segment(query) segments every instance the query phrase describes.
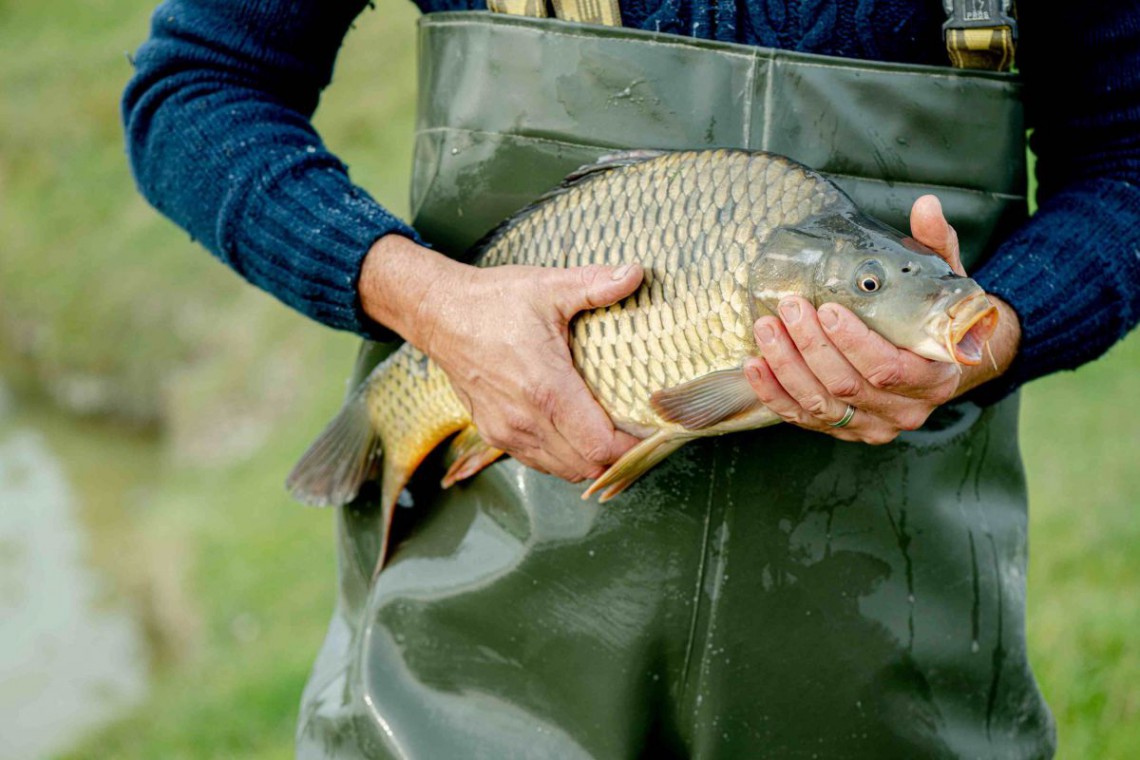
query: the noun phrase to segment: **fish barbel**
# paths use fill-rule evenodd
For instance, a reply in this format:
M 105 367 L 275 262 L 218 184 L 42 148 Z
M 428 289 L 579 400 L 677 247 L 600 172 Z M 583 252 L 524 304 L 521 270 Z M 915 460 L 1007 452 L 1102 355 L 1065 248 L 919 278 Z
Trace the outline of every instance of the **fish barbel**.
M 514 264 L 553 267 L 639 263 L 645 271 L 640 289 L 616 305 L 580 313 L 570 326 L 570 349 L 578 371 L 617 427 L 643 439 L 584 492 L 609 500 L 690 439 L 774 425 L 781 419 L 759 402 L 742 371 L 744 360 L 760 354 L 751 332 L 756 318 L 773 313 L 780 299 L 797 293 L 817 306 L 828 301 L 848 307 L 892 343 L 937 361 L 976 365 L 996 326 L 997 312 L 975 281 L 956 275 L 945 261 L 916 241 L 861 213 L 842 191 L 822 175 L 784 156 L 736 149 L 677 152 L 635 151 L 608 156 L 571 174 L 561 186 L 505 221 L 478 248 L 476 266 Z M 422 352 L 406 343 L 371 373 L 291 472 L 286 485 L 296 498 L 311 505 L 341 505 L 352 500 L 380 462 L 381 498 L 387 524 L 400 492 L 425 456 L 453 434 L 445 488 L 479 471 L 504 454 L 482 441 L 444 372 Z

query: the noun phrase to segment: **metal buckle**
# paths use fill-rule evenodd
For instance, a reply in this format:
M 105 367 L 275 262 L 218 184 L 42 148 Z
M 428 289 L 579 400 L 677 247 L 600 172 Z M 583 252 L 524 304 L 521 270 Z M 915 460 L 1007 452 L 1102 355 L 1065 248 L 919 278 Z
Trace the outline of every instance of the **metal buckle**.
M 1013 15 L 1013 0 L 941 0 L 948 19 L 943 26 L 945 43 L 952 65 L 957 68 L 984 69 L 1006 72 L 1012 66 L 1018 33 L 1017 23 Z

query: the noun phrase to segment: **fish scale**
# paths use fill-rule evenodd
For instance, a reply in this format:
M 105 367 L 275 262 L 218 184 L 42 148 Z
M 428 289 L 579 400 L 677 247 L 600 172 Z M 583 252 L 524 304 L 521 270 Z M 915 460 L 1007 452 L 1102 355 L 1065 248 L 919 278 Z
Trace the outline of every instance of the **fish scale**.
M 782 295 L 809 292 L 827 280 L 828 292 L 896 344 L 941 361 L 956 361 L 959 343 L 973 362 L 994 326 L 997 314 L 974 282 L 955 276 L 937 255 L 917 269 L 923 276 L 905 276 L 917 251 L 912 241 L 861 214 L 841 191 L 823 177 L 786 157 L 735 149 L 667 153 L 639 152 L 615 155 L 576 172 L 561 186 L 505 222 L 482 243 L 474 264 L 484 267 L 518 264 L 543 267 L 640 264 L 645 274 L 640 289 L 617 304 L 577 314 L 568 329 L 571 359 L 594 396 L 618 427 L 644 438 L 591 486 L 586 495 L 601 490 L 603 500 L 615 495 L 689 439 L 774 424 L 779 418 L 759 402 L 740 370 L 746 358 L 758 353 L 751 332 L 757 309 L 771 310 Z M 371 473 L 382 444 L 381 502 L 389 517 L 402 487 L 425 456 L 443 440 L 458 432 L 451 446 L 445 486 L 473 474 L 502 454 L 482 440 L 444 372 L 418 349 L 406 344 L 378 366 L 298 463 L 288 481 L 294 495 L 311 504 L 347 503 Z M 874 272 L 897 282 L 892 309 L 877 308 L 858 288 Z M 976 324 L 982 332 L 970 338 Z
M 484 254 L 480 265 L 492 266 L 518 261 L 557 266 L 557 257 L 546 242 L 563 236 L 543 233 L 546 228 L 557 230 L 569 204 L 594 235 L 575 236 L 569 258 L 576 263 L 641 263 L 648 273 L 641 290 L 624 303 L 578 316 L 573 334 L 573 341 L 613 340 L 622 365 L 613 381 L 626 386 L 637 403 L 630 409 L 603 378 L 597 355 L 580 351 L 572 352 L 580 373 L 615 421 L 656 428 L 662 424 L 648 402 L 665 377 L 683 383 L 708 372 L 738 366 L 742 357 L 755 351 L 749 341 L 751 314 L 747 307 L 746 280 L 734 271 L 745 263 L 738 237 L 759 240 L 773 226 L 796 221 L 795 216 L 816 212 L 835 194 L 829 187 L 808 181 L 802 166 L 766 155 L 721 151 L 677 153 L 589 178 L 579 193 L 572 187 L 554 205 L 534 210 L 515 236 L 508 232 Z M 679 361 L 684 355 L 686 372 L 648 371 L 643 362 Z M 750 191 L 758 181 L 769 189 L 763 206 L 749 203 Z M 617 209 L 625 222 L 607 237 L 605 220 Z M 710 191 L 714 201 L 731 199 L 731 210 L 708 204 Z M 649 231 L 654 246 L 639 245 L 642 230 Z M 730 229 L 717 229 L 726 211 L 731 213 Z M 659 324 L 672 326 L 668 341 L 665 335 Z M 632 309 L 638 313 L 638 319 L 622 318 Z M 799 201 L 815 197 L 817 203 L 801 205 Z M 714 355 L 706 356 L 711 343 Z M 720 245 L 726 236 L 732 243 Z

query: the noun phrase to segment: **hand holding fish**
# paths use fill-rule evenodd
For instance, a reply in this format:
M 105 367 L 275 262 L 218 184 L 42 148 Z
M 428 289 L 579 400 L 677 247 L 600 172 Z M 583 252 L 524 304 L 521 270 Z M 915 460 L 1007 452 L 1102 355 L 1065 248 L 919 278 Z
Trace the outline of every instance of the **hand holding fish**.
M 375 245 L 376 255 L 365 262 L 367 308 L 425 353 L 446 373 L 457 396 L 467 409 L 486 444 L 534 468 L 574 482 L 599 475 L 638 440 L 617 429 L 590 392 L 573 363 L 569 348 L 568 324 L 579 311 L 604 307 L 623 299 L 640 286 L 643 272 L 639 266 L 618 267 L 594 266 L 565 269 L 511 266 L 484 269 L 460 264 L 396 235 Z
M 998 329 L 989 341 L 993 361 L 963 368 L 927 359 L 895 346 L 868 328 L 853 312 L 830 302 L 816 311 L 806 299 L 794 296 L 784 299 L 779 306 L 779 318 L 768 316 L 755 321 L 754 334 L 764 357 L 746 361 L 745 373 L 761 401 L 787 422 L 849 441 L 883 444 L 894 440 L 902 431 L 918 429 L 938 406 L 1004 372 L 1014 358 L 1020 333 L 1017 315 L 1008 305 L 991 295 L 990 299 L 999 311 Z M 966 276 L 961 264 L 957 234 L 945 219 L 937 197 L 929 195 L 918 198 L 911 210 L 911 226 L 914 237 L 946 260 L 957 274 Z M 836 427 L 834 423 L 844 417 L 849 405 L 857 410 L 847 425 Z
M 513 215 L 470 252 L 476 266 L 463 265 L 397 236 L 382 238 L 365 260 L 358 289 L 365 312 L 409 341 L 372 371 L 294 468 L 286 483 L 295 497 L 311 505 L 348 504 L 380 466 L 381 504 L 389 520 L 400 492 L 429 451 L 450 438 L 444 488 L 472 476 L 507 452 L 533 467 L 570 480 L 596 477 L 582 498 L 612 499 L 688 441 L 788 422 L 848 439 L 882 444 L 923 423 L 934 407 L 1007 368 L 1017 350 L 1017 317 L 961 271 L 956 238 L 934 197 L 921 198 L 912 211 L 912 236 L 906 236 L 861 212 L 834 182 L 789 158 L 767 153 L 720 149 L 682 152 L 636 151 L 610 155 L 569 175 L 564 184 Z

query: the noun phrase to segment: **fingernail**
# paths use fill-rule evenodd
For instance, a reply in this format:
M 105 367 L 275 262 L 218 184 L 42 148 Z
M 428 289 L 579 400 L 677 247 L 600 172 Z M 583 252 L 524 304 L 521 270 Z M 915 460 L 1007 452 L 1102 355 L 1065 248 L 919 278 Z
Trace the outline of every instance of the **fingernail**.
M 627 264 L 619 267 L 612 272 L 612 280 L 617 281 L 623 279 L 628 273 L 630 271 L 631 265 Z
M 779 308 L 783 321 L 787 324 L 793 324 L 799 321 L 800 315 L 800 307 L 798 301 L 791 299 L 786 299 L 780 303 Z
M 771 326 L 767 324 L 763 324 L 756 328 L 755 333 L 758 341 L 763 344 L 770 345 L 775 342 L 775 333 Z
M 819 319 L 821 323 L 826 330 L 831 331 L 837 328 L 839 324 L 839 316 L 836 310 L 829 306 L 823 306 L 818 312 Z
M 751 384 L 758 384 L 761 382 L 762 378 L 761 372 L 757 366 L 753 364 L 747 364 L 744 368 L 745 375 Z

